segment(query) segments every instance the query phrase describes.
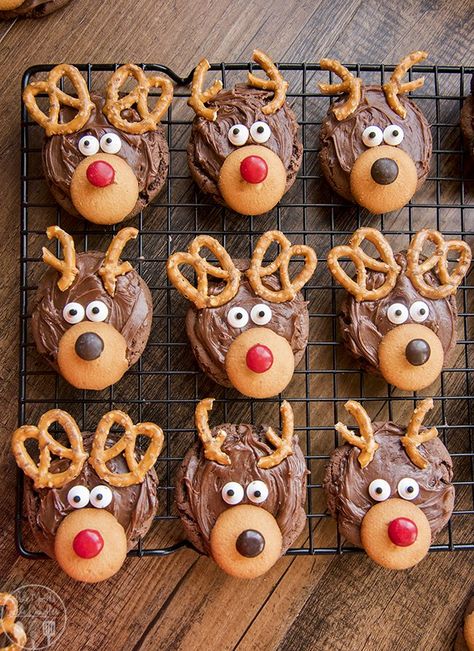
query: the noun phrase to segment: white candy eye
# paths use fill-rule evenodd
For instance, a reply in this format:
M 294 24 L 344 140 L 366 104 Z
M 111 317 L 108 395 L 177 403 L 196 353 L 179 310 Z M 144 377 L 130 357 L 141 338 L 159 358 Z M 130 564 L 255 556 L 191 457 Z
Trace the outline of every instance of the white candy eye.
M 404 135 L 403 129 L 397 125 L 388 125 L 384 130 L 383 134 L 383 138 L 386 144 L 394 146 L 399 145 L 403 141 Z
M 380 479 L 374 479 L 370 484 L 368 490 L 370 497 L 376 501 L 383 501 L 387 500 L 390 496 L 391 492 L 390 486 L 386 480 Z
M 96 154 L 99 150 L 99 142 L 97 138 L 90 135 L 86 135 L 81 138 L 78 143 L 78 147 L 80 152 L 85 156 L 90 156 Z
M 250 135 L 254 141 L 260 144 L 264 143 L 268 141 L 271 135 L 271 130 L 268 124 L 262 121 L 257 121 L 251 126 L 250 131 Z
M 254 503 L 259 504 L 263 502 L 267 499 L 269 491 L 265 483 L 262 481 L 257 480 L 252 482 L 248 485 L 246 490 L 247 496 L 250 501 Z
M 248 140 L 249 136 L 249 132 L 248 128 L 244 125 L 240 124 L 236 124 L 231 127 L 228 132 L 228 138 L 231 143 L 236 146 L 240 146 L 245 145 Z
M 87 305 L 86 312 L 87 319 L 94 322 L 98 322 L 105 321 L 108 315 L 108 309 L 106 305 L 101 300 L 93 301 Z
M 227 504 L 231 505 L 235 505 L 241 502 L 244 496 L 244 489 L 239 483 L 235 482 L 227 482 L 222 489 L 221 494 L 223 499 Z
M 103 135 L 100 140 L 100 147 L 103 152 L 111 154 L 115 154 L 119 152 L 121 148 L 122 142 L 120 137 L 114 133 L 110 132 Z
M 381 144 L 383 140 L 383 132 L 379 127 L 375 126 L 369 126 L 363 131 L 362 138 L 363 143 L 368 147 L 373 147 L 377 146 Z
M 427 304 L 423 301 L 415 301 L 410 307 L 410 315 L 413 320 L 418 323 L 424 322 L 429 316 L 429 309 Z
M 268 324 L 272 317 L 272 311 L 268 305 L 264 304 L 256 304 L 252 309 L 250 315 L 252 321 L 257 325 L 263 325 Z
M 90 495 L 90 502 L 94 507 L 99 508 L 106 508 L 111 503 L 113 495 L 111 490 L 108 486 L 102 485 L 98 485 L 91 490 Z
M 77 509 L 83 508 L 87 506 L 89 502 L 90 497 L 90 493 L 87 487 L 82 485 L 76 485 L 71 488 L 68 492 L 67 497 L 68 502 L 71 507 Z
M 247 311 L 243 308 L 239 307 L 234 307 L 229 310 L 227 317 L 228 324 L 236 328 L 241 328 L 246 326 L 249 320 L 249 315 Z
M 81 322 L 84 318 L 85 313 L 84 308 L 81 304 L 75 302 L 71 302 L 66 305 L 63 310 L 63 317 L 67 323 L 71 324 L 75 324 Z
M 411 478 L 406 477 L 400 480 L 397 487 L 397 490 L 400 497 L 406 500 L 413 500 L 418 496 L 419 492 L 419 485 L 417 481 Z
M 387 317 L 392 324 L 399 325 L 407 321 L 409 315 L 408 308 L 404 304 L 400 303 L 395 303 L 390 305 L 387 311 Z

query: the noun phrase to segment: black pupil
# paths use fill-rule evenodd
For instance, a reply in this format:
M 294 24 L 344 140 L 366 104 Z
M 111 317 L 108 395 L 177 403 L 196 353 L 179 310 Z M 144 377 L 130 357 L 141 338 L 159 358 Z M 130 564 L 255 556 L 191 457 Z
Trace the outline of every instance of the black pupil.
M 227 491 L 227 495 L 230 497 L 234 496 L 234 490 L 232 489 L 230 489 Z
M 401 316 L 402 312 L 400 309 L 398 309 L 395 311 L 395 315 L 397 316 Z
M 93 314 L 98 314 L 100 311 L 99 307 L 95 307 L 91 309 Z
M 414 487 L 412 486 L 408 486 L 406 490 L 407 490 L 408 493 L 412 493 L 414 491 Z
M 423 308 L 421 308 L 420 311 L 420 315 L 424 315 L 426 312 L 427 311 Z
M 376 493 L 380 495 L 383 491 L 382 487 L 377 487 L 375 491 Z
M 254 492 L 254 496 L 258 498 L 261 496 L 261 491 L 257 490 Z
M 392 133 L 392 135 L 396 137 L 396 135 L 397 137 L 399 133 L 398 130 L 394 130 Z
M 369 138 L 373 139 L 374 138 L 376 137 L 376 132 L 370 132 L 369 134 Z
M 259 317 L 263 318 L 265 315 L 265 313 L 262 309 L 259 313 Z
M 69 312 L 70 315 L 73 316 L 77 315 L 77 310 L 73 308 L 74 309 L 70 309 Z
M 241 319 L 243 318 L 243 314 L 239 312 L 236 315 L 236 319 L 240 320 Z
M 73 497 L 73 501 L 76 503 L 79 503 L 81 499 L 79 495 L 77 495 Z
M 239 130 L 238 128 L 234 128 L 233 130 L 233 134 L 237 136 L 239 134 Z
M 96 497 L 97 500 L 100 501 L 103 499 L 103 495 L 99 493 Z
M 257 126 L 257 131 L 258 133 L 262 133 L 264 132 L 264 128 L 263 126 L 259 126 L 258 128 Z
M 90 144 L 90 141 L 89 140 L 85 140 L 84 143 L 84 144 L 87 148 Z
M 107 144 L 111 144 L 112 143 L 112 139 L 113 138 L 110 137 L 106 138 L 106 142 Z

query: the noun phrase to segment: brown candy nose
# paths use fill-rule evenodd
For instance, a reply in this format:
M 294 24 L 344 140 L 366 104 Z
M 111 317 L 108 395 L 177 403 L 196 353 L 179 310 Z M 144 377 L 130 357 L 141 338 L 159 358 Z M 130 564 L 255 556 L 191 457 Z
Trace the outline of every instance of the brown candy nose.
M 392 183 L 397 179 L 399 172 L 398 165 L 395 160 L 388 158 L 379 158 L 372 164 L 371 171 L 372 178 L 378 185 L 388 185 Z
M 92 361 L 100 357 L 104 348 L 104 341 L 99 335 L 93 332 L 85 332 L 78 337 L 75 343 L 75 352 L 80 358 L 86 361 Z
M 261 554 L 265 547 L 265 540 L 261 533 L 253 529 L 249 529 L 242 532 L 238 537 L 236 541 L 236 549 L 241 555 L 247 558 L 253 558 Z
M 409 363 L 414 366 L 420 366 L 426 363 L 429 359 L 431 354 L 431 350 L 429 344 L 423 339 L 413 339 L 407 344 L 405 352 L 406 358 Z

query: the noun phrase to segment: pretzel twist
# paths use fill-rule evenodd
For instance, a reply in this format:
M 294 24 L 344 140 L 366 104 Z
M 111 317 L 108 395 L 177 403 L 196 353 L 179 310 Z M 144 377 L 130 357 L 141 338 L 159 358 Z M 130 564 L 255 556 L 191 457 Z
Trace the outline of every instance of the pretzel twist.
M 18 604 L 17 600 L 12 594 L 6 593 L 0 593 L 0 608 L 3 608 L 3 616 L 0 620 L 0 634 L 5 634 L 11 643 L 7 646 L 0 649 L 0 651 L 21 651 L 25 646 L 27 642 L 27 637 L 22 624 L 16 620 L 18 616 Z
M 406 435 L 400 438 L 400 440 L 413 464 L 423 470 L 430 465 L 427 459 L 416 449 L 422 444 L 437 437 L 439 433 L 435 427 L 420 432 L 420 427 L 427 412 L 433 408 L 433 399 L 426 399 L 418 403 L 409 422 Z
M 57 134 L 65 135 L 77 132 L 85 126 L 95 106 L 91 100 L 86 81 L 76 67 L 68 64 L 61 64 L 56 66 L 50 71 L 46 80 L 30 82 L 23 91 L 23 101 L 32 119 L 42 127 L 48 137 Z M 63 77 L 68 77 L 77 93 L 77 97 L 73 97 L 60 89 L 57 85 Z M 60 111 L 62 105 L 77 109 L 77 114 L 68 122 L 60 123 Z M 38 106 L 36 96 L 41 93 L 46 93 L 49 98 L 49 111 L 47 116 Z
M 60 488 L 77 477 L 80 473 L 88 456 L 84 450 L 81 432 L 74 418 L 68 413 L 59 409 L 52 409 L 42 415 L 37 426 L 25 425 L 17 429 L 12 435 L 12 451 L 18 465 L 28 477 L 32 479 L 36 489 L 45 488 Z M 49 432 L 49 428 L 54 422 L 60 423 L 68 438 L 71 447 L 66 447 L 57 441 Z M 52 453 L 62 459 L 67 459 L 71 462 L 65 471 L 54 473 L 50 473 L 51 457 Z M 39 450 L 39 460 L 38 464 L 34 461 L 26 449 L 24 442 L 31 439 L 37 441 Z
M 357 108 L 361 101 L 362 81 L 359 77 L 355 77 L 350 71 L 337 60 L 325 58 L 320 61 L 321 69 L 330 71 L 336 74 L 343 81 L 334 84 L 326 83 L 319 83 L 318 85 L 322 93 L 328 95 L 347 94 L 347 98 L 344 102 L 333 105 L 332 110 L 334 115 L 338 121 L 346 120 Z
M 221 449 L 227 435 L 223 430 L 219 430 L 216 436 L 213 437 L 208 422 L 208 413 L 212 408 L 214 402 L 214 398 L 207 398 L 200 401 L 195 408 L 195 422 L 197 431 L 203 447 L 205 458 L 221 465 L 231 465 L 230 457 L 225 453 Z
M 360 449 L 361 451 L 358 456 L 358 461 L 363 469 L 372 461 L 379 446 L 375 439 L 371 420 L 366 411 L 360 403 L 353 400 L 351 400 L 345 403 L 345 408 L 356 420 L 359 426 L 360 435 L 356 435 L 353 431 L 348 429 L 346 425 L 339 421 L 335 426 L 336 431 L 350 444 Z
M 164 440 L 163 432 L 160 427 L 150 422 L 139 423 L 135 426 L 127 414 L 118 410 L 114 410 L 105 414 L 101 419 L 97 427 L 92 446 L 89 462 L 99 477 L 111 485 L 117 487 L 126 487 L 144 482 L 146 475 L 154 465 L 161 451 Z M 129 470 L 129 473 L 116 473 L 108 468 L 107 463 L 123 453 Z M 111 427 L 115 424 L 119 425 L 124 429 L 124 433 L 119 440 L 110 447 L 106 447 Z M 136 438 L 142 435 L 148 437 L 150 442 L 144 455 L 138 461 L 136 454 Z
M 105 288 L 108 294 L 113 297 L 115 294 L 117 278 L 133 270 L 133 267 L 129 261 L 119 263 L 120 256 L 127 242 L 132 239 L 136 239 L 139 231 L 133 227 L 127 227 L 120 230 L 114 237 L 106 252 L 103 263 L 99 270 L 99 274 L 101 277 Z
M 294 423 L 294 415 L 291 406 L 287 401 L 283 401 L 280 410 L 282 421 L 282 433 L 280 438 L 270 426 L 265 433 L 267 440 L 276 448 L 271 454 L 260 458 L 257 465 L 261 468 L 265 469 L 269 469 L 278 465 L 286 458 L 294 453 L 293 445 Z
M 54 238 L 58 239 L 62 247 L 64 257 L 63 261 L 59 259 L 45 247 L 42 248 L 42 255 L 44 263 L 57 270 L 61 275 L 57 282 L 58 287 L 61 291 L 65 291 L 71 286 L 74 281 L 76 276 L 79 272 L 76 266 L 76 259 L 75 248 L 73 238 L 58 226 L 49 226 L 46 231 L 47 236 L 50 240 Z
M 205 76 L 210 67 L 208 60 L 203 58 L 196 67 L 193 76 L 191 91 L 191 96 L 188 101 L 188 105 L 192 107 L 196 114 L 210 121 L 216 121 L 218 109 L 216 108 L 207 107 L 205 104 L 215 98 L 222 89 L 223 86 L 221 80 L 216 80 L 204 91 L 202 90 Z
M 273 99 L 262 108 L 262 112 L 266 115 L 270 115 L 274 113 L 282 107 L 286 99 L 286 94 L 288 87 L 288 82 L 286 82 L 278 69 L 268 55 L 258 49 L 255 49 L 252 56 L 253 61 L 259 64 L 268 76 L 268 79 L 262 79 L 248 72 L 248 83 L 252 86 L 261 89 L 273 91 L 274 93 Z
M 398 95 L 408 93 L 420 87 L 424 84 L 425 79 L 424 77 L 414 80 L 408 82 L 402 83 L 402 79 L 411 67 L 427 58 L 428 53 L 424 51 L 414 51 L 408 55 L 397 65 L 388 82 L 383 85 L 383 89 L 387 102 L 391 109 L 403 119 L 406 117 L 406 110 L 400 102 Z
M 461 240 L 445 241 L 442 234 L 436 230 L 422 229 L 411 240 L 407 254 L 407 275 L 418 292 L 423 296 L 434 300 L 444 298 L 456 293 L 457 288 L 468 272 L 472 258 L 472 253 L 468 244 Z M 428 258 L 420 262 L 420 256 L 426 241 L 432 242 L 436 248 L 435 252 Z M 437 286 L 432 286 L 425 281 L 424 275 L 435 268 L 441 284 Z M 448 266 L 449 251 L 457 251 L 459 255 L 458 263 L 450 274 Z
M 254 250 L 249 267 L 246 273 L 252 288 L 256 295 L 271 302 L 278 303 L 285 302 L 293 299 L 301 288 L 305 285 L 312 276 L 317 266 L 317 257 L 315 251 L 309 246 L 298 244 L 292 245 L 283 233 L 279 231 L 268 231 L 260 237 Z M 302 269 L 294 278 L 290 280 L 289 265 L 293 256 L 303 256 L 305 261 Z M 263 267 L 263 259 L 268 249 L 274 241 L 280 245 L 280 251 L 274 261 Z M 273 290 L 267 287 L 262 283 L 262 279 L 279 271 L 281 290 Z
M 391 246 L 379 230 L 368 227 L 362 227 L 355 231 L 350 240 L 349 245 L 340 245 L 335 247 L 329 252 L 327 260 L 328 268 L 333 276 L 347 291 L 353 295 L 358 302 L 371 300 L 375 301 L 387 296 L 393 289 L 401 269 L 396 262 Z M 367 269 L 385 274 L 385 281 L 379 288 L 367 290 Z M 339 262 L 340 257 L 348 257 L 356 267 L 356 280 L 352 279 L 342 268 Z M 360 246 L 365 239 L 372 243 L 380 254 L 381 259 L 374 259 L 362 250 Z
M 111 124 L 124 132 L 134 134 L 143 134 L 147 132 L 156 130 L 158 124 L 169 107 L 173 97 L 173 84 L 169 79 L 158 76 L 147 76 L 141 68 L 134 64 L 128 63 L 120 67 L 111 75 L 106 88 L 106 101 L 103 108 L 103 112 Z M 151 112 L 148 107 L 148 98 L 151 88 L 161 88 L 161 94 Z M 133 90 L 125 96 L 120 97 L 120 90 L 129 77 L 133 77 L 137 82 Z M 122 117 L 122 112 L 136 106 L 141 121 L 130 121 Z

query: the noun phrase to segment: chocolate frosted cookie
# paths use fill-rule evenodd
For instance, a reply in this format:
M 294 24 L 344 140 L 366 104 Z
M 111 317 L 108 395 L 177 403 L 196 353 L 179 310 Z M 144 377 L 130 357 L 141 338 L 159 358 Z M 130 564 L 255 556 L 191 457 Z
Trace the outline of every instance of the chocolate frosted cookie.
M 280 437 L 271 427 L 246 424 L 225 424 L 209 429 L 208 412 L 212 407 L 213 399 L 205 399 L 196 406 L 196 426 L 201 441 L 188 451 L 178 471 L 176 479 L 176 504 L 188 539 L 198 551 L 211 557 L 226 573 L 239 578 L 255 578 L 268 571 L 293 543 L 305 525 L 306 467 L 304 456 L 294 433 L 293 412 L 288 402 L 281 404 L 282 432 Z
M 474 157 L 474 74 L 471 78 L 471 93 L 464 101 L 461 113 L 460 123 L 467 151 Z
M 192 94 L 188 103 L 196 112 L 188 148 L 188 164 L 194 180 L 204 192 L 210 195 L 215 202 L 225 204 L 238 213 L 253 215 L 259 215 L 272 209 L 292 185 L 301 164 L 303 148 L 298 136 L 298 124 L 295 116 L 285 100 L 288 85 L 272 61 L 262 52 L 255 50 L 252 58 L 260 64 L 269 77 L 268 82 L 249 73 L 248 85 L 240 84 L 229 90 L 222 90 L 222 83 L 216 80 L 208 90 L 202 91 L 204 76 L 209 68 L 209 63 L 203 59 L 196 68 L 192 84 Z
M 18 17 L 33 18 L 40 18 L 52 13 L 68 4 L 72 0 L 0 0 L 0 20 L 6 20 Z
M 341 84 L 319 84 L 321 91 L 326 94 L 343 93 L 343 98 L 333 103 L 322 125 L 320 135 L 320 161 L 323 173 L 333 189 L 347 200 L 359 204 L 375 214 L 397 210 L 403 207 L 421 186 L 429 173 L 432 150 L 432 139 L 429 125 L 419 108 L 402 94 L 422 86 L 424 78 L 402 84 L 402 78 L 413 64 L 422 61 L 428 54 L 424 52 L 414 52 L 405 58 L 396 68 L 389 81 L 382 86 L 371 85 L 365 86 L 360 78 L 355 77 L 337 61 L 324 58 L 320 63 L 323 69 L 332 71 L 343 79 Z
M 367 554 L 377 563 L 390 569 L 405 569 L 413 566 L 424 558 L 434 538 L 448 522 L 454 506 L 454 487 L 452 483 L 452 460 L 446 448 L 439 439 L 436 428 L 426 429 L 420 426 L 424 417 L 434 402 L 430 399 L 418 403 L 407 429 L 390 422 L 372 422 L 359 402 L 351 401 L 345 404 L 346 410 L 356 418 L 360 429 L 358 436 L 340 422 L 335 427 L 347 442 L 332 453 L 323 482 L 331 515 L 337 520 L 339 533 L 349 542 L 364 548 Z
M 48 185 L 57 202 L 69 213 L 99 224 L 114 224 L 132 217 L 145 207 L 160 191 L 168 177 L 169 153 L 164 131 L 159 122 L 172 101 L 173 89 L 171 81 L 162 77 L 147 77 L 139 67 L 130 64 L 120 67 L 109 79 L 104 97 L 90 94 L 85 80 L 74 66 L 64 64 L 53 68 L 46 81 L 32 82 L 26 87 L 23 97 L 31 117 L 45 129 L 46 137 L 43 147 L 43 168 Z M 77 98 L 59 95 L 58 83 L 64 77 L 68 77 L 76 90 Z M 147 97 L 150 90 L 158 87 L 163 91 L 152 112 L 140 98 Z M 48 93 L 51 104 L 48 116 L 42 112 L 35 101 L 38 92 Z M 119 92 L 129 77 L 134 77 L 136 88 L 125 97 Z M 58 101 L 62 108 L 56 116 L 52 101 Z

